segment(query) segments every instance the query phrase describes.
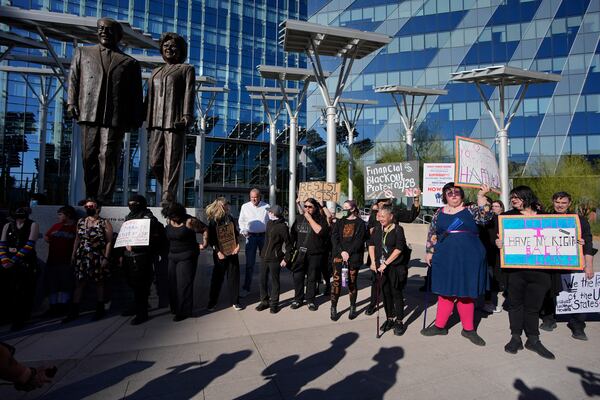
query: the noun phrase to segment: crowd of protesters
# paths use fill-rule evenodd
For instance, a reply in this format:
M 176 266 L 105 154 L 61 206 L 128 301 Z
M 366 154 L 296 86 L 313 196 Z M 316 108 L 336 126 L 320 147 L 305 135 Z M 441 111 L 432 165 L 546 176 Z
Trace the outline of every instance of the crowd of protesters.
M 258 312 L 269 309 L 272 314 L 280 312 L 281 270 L 291 271 L 294 293 L 290 308 L 295 310 L 306 304 L 309 311 L 317 311 L 320 282 L 325 284 L 323 293 L 330 298 L 330 319 L 339 320 L 338 304 L 343 291 L 349 292 L 349 320 L 357 318 L 358 277 L 363 266 L 369 275 L 371 289 L 365 314 L 372 315 L 383 304 L 385 319 L 379 330 L 383 332 L 390 330 L 397 336 L 404 335 L 404 291 L 407 281 L 411 250 L 401 224 L 413 222 L 421 211 L 418 191 L 407 210 L 394 207 L 390 199 L 379 199 L 373 206 L 367 222 L 363 218 L 355 201 L 347 200 L 335 216 L 324 204 L 311 197 L 297 202 L 298 214 L 293 225 L 288 228 L 282 207 L 263 203 L 259 189 L 253 189 L 240 211 L 240 219 L 233 218 L 227 198 L 219 197 L 205 208 L 205 222 L 188 214 L 183 205 L 171 202 L 163 206 L 164 226 L 151 212 L 144 197 L 136 194 L 129 199 L 126 221 L 150 219 L 149 245 L 114 248 L 113 226 L 102 215 L 102 204 L 93 198 L 81 202 L 86 215 L 78 219 L 76 209 L 68 205 L 57 209 L 57 221 L 43 236 L 49 249 L 44 272 L 44 282 L 49 308 L 44 317 L 64 317 L 61 322 L 68 323 L 79 318 L 82 295 L 90 283 L 96 290 L 96 305 L 92 320 L 99 320 L 106 315 L 108 281 L 115 266 L 120 266 L 132 293 L 133 302 L 121 315 L 132 316 L 131 325 L 147 322 L 151 284 L 157 280 L 159 263 L 167 264 L 168 290 L 170 309 L 176 322 L 194 316 L 194 284 L 200 252 L 212 252 L 212 271 L 206 311 L 215 311 L 223 283 L 226 279 L 229 306 L 238 311 L 243 309 L 242 301 L 251 291 L 257 252 L 260 256 Z M 504 350 L 513 355 L 525 347 L 550 360 L 556 356 L 541 343 L 539 319 L 543 320 L 541 328 L 549 332 L 556 328 L 555 298 L 560 291 L 560 273 L 530 268 L 500 269 L 499 215 L 535 216 L 544 213 L 539 200 L 529 187 L 519 185 L 510 192 L 510 210 L 506 211 L 503 203 L 488 197 L 489 188 L 484 185 L 479 190 L 476 203 L 468 203 L 463 189 L 449 182 L 443 189 L 443 205 L 433 216 L 427 236 L 425 262 L 429 267 L 424 290 L 437 295 L 437 313 L 434 323 L 420 331 L 425 336 L 446 335 L 448 321 L 456 305 L 462 326 L 462 335 L 475 345 L 486 346 L 485 340 L 478 334 L 474 316 L 476 305 L 481 300 L 481 311 L 491 314 L 508 309 L 510 336 Z M 40 267 L 35 249 L 40 227 L 29 216 L 30 208 L 21 206 L 13 209 L 9 220 L 2 228 L 0 244 L 2 294 L 14 304 L 8 316 L 12 330 L 22 329 L 31 315 Z M 578 239 L 585 255 L 585 275 L 590 280 L 593 276 L 593 245 L 589 222 L 580 216 L 581 235 Z M 551 213 L 563 214 L 571 212 L 572 198 L 568 193 L 558 192 L 553 196 Z M 574 314 L 567 323 L 575 339 L 585 340 L 585 314 Z M 246 264 L 242 281 L 239 254 L 245 240 Z M 523 345 L 521 336 L 524 332 L 527 339 Z

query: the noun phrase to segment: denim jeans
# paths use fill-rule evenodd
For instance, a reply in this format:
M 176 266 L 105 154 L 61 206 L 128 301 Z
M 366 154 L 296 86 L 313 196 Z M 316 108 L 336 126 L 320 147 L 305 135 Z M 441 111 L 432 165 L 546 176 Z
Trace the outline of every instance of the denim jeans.
M 256 254 L 257 250 L 260 252 L 264 246 L 265 236 L 264 234 L 251 234 L 247 239 L 245 250 L 246 260 L 244 283 L 242 288 L 247 291 L 250 291 L 251 287 L 252 279 L 254 268 L 256 261 Z

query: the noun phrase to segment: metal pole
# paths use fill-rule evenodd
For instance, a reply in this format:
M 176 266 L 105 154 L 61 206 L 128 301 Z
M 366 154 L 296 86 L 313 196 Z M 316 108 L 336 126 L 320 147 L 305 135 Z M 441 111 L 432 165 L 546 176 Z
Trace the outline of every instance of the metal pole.
M 407 150 L 407 161 L 409 161 L 413 159 L 413 130 L 412 121 L 411 121 L 408 129 L 406 129 L 406 140 Z
M 295 221 L 296 209 L 296 193 L 297 171 L 297 147 L 298 125 L 298 116 L 290 116 L 290 123 L 289 130 L 290 134 L 289 143 L 289 178 L 288 215 L 289 226 L 291 227 Z
M 122 201 L 122 205 L 126 206 L 128 201 L 129 195 L 129 186 L 130 164 L 131 132 L 126 132 L 124 136 L 124 144 L 123 155 L 124 153 L 123 162 L 123 177 L 122 190 L 123 196 Z
M 336 183 L 336 143 L 337 145 L 336 136 L 336 106 L 327 106 L 326 110 L 327 126 L 327 137 L 326 160 L 326 181 L 332 183 Z M 328 201 L 326 206 L 331 210 L 329 211 L 335 212 L 335 202 Z
M 509 203 L 509 190 L 508 167 L 509 150 L 508 133 L 505 127 L 505 105 L 504 84 L 500 84 L 499 88 L 500 102 L 500 117 L 498 122 L 499 128 L 498 132 L 497 132 L 499 144 L 499 164 L 501 184 L 501 200 L 507 207 Z
M 203 199 L 204 195 L 204 151 L 205 143 L 206 121 L 206 117 L 201 115 L 200 122 L 200 130 L 199 134 L 196 138 L 195 157 L 195 178 L 197 193 L 195 204 L 195 208 L 202 208 L 204 203 Z
M 353 162 L 353 151 L 354 131 L 354 127 L 348 132 L 348 150 L 349 154 L 348 169 L 348 199 L 353 201 L 353 173 L 354 169 Z
M 43 194 L 45 191 L 45 161 L 46 155 L 45 151 L 46 147 L 46 139 L 47 117 L 48 109 L 47 96 L 44 95 L 41 99 L 40 104 L 40 119 L 39 142 L 38 169 L 38 188 L 37 192 Z
M 269 159 L 269 205 L 276 205 L 276 179 L 277 159 L 276 136 L 276 121 L 272 120 L 270 123 L 270 128 Z
M 138 138 L 139 154 L 140 158 L 138 174 L 138 195 L 146 197 L 147 187 L 147 168 L 148 146 L 148 135 L 147 130 L 145 124 L 138 130 Z

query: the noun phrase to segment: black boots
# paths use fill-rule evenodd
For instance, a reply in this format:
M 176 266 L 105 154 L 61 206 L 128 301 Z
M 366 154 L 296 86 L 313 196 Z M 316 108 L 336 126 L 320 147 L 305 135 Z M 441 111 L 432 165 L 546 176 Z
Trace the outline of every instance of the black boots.
M 355 319 L 358 315 L 356 308 L 356 305 L 351 305 L 350 308 L 349 315 L 349 319 L 351 320 Z
M 333 321 L 337 321 L 339 317 L 337 311 L 337 306 L 332 304 L 330 310 L 330 319 Z
M 67 315 L 62 321 L 62 323 L 67 323 L 72 321 L 78 318 L 79 316 L 79 304 L 77 303 L 73 303 L 70 305 L 70 309 Z
M 96 305 L 96 307 L 94 315 L 92 318 L 92 321 L 97 321 L 103 318 L 106 314 L 106 312 L 104 306 L 104 302 L 102 301 L 98 301 Z
M 477 334 L 476 330 L 467 330 L 463 329 L 461 333 L 461 335 L 469 340 L 474 344 L 478 346 L 485 346 L 486 342 Z
M 551 360 L 555 360 L 555 355 L 546 348 L 543 345 L 537 336 L 529 336 L 524 346 L 527 349 L 536 353 L 542 357 Z
M 512 335 L 510 341 L 504 346 L 505 352 L 512 354 L 516 354 L 518 351 L 524 349 L 523 344 L 520 336 L 518 335 Z

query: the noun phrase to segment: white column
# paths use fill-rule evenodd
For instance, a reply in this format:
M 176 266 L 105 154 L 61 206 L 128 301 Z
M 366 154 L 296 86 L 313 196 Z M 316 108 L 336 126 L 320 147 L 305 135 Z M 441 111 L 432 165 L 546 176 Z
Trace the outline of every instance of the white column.
M 500 113 L 498 123 L 499 129 L 497 133 L 499 144 L 499 169 L 501 184 L 501 199 L 505 206 L 508 207 L 509 201 L 509 186 L 508 169 L 509 147 L 508 133 L 505 127 L 505 98 L 504 85 L 499 85 Z
M 38 175 L 37 192 L 43 194 L 45 191 L 45 164 L 46 154 L 45 150 L 46 146 L 46 136 L 48 105 L 46 96 L 42 96 L 40 100 L 40 116 L 39 139 L 38 169 Z
M 297 147 L 298 125 L 298 116 L 290 116 L 290 125 L 289 129 L 290 133 L 289 142 L 289 179 L 288 214 L 289 227 L 295 222 L 296 206 L 296 193 L 297 171 Z
M 195 181 L 196 195 L 195 208 L 202 208 L 204 203 L 203 201 L 204 191 L 204 153 L 205 143 L 206 121 L 206 117 L 200 117 L 200 130 L 199 134 L 196 138 L 195 155 Z
M 270 128 L 269 158 L 269 205 L 276 205 L 276 179 L 277 159 L 276 136 L 276 121 L 272 121 L 270 124 Z
M 353 173 L 354 169 L 353 162 L 353 155 L 354 155 L 353 151 L 354 131 L 354 126 L 353 129 L 348 132 L 348 150 L 349 154 L 348 169 L 348 199 L 353 201 Z
M 326 108 L 327 128 L 327 136 L 326 159 L 326 181 L 332 183 L 336 183 L 336 121 L 335 123 L 336 115 L 336 109 L 333 105 Z M 335 202 L 327 202 L 327 207 L 333 212 L 335 212 Z

